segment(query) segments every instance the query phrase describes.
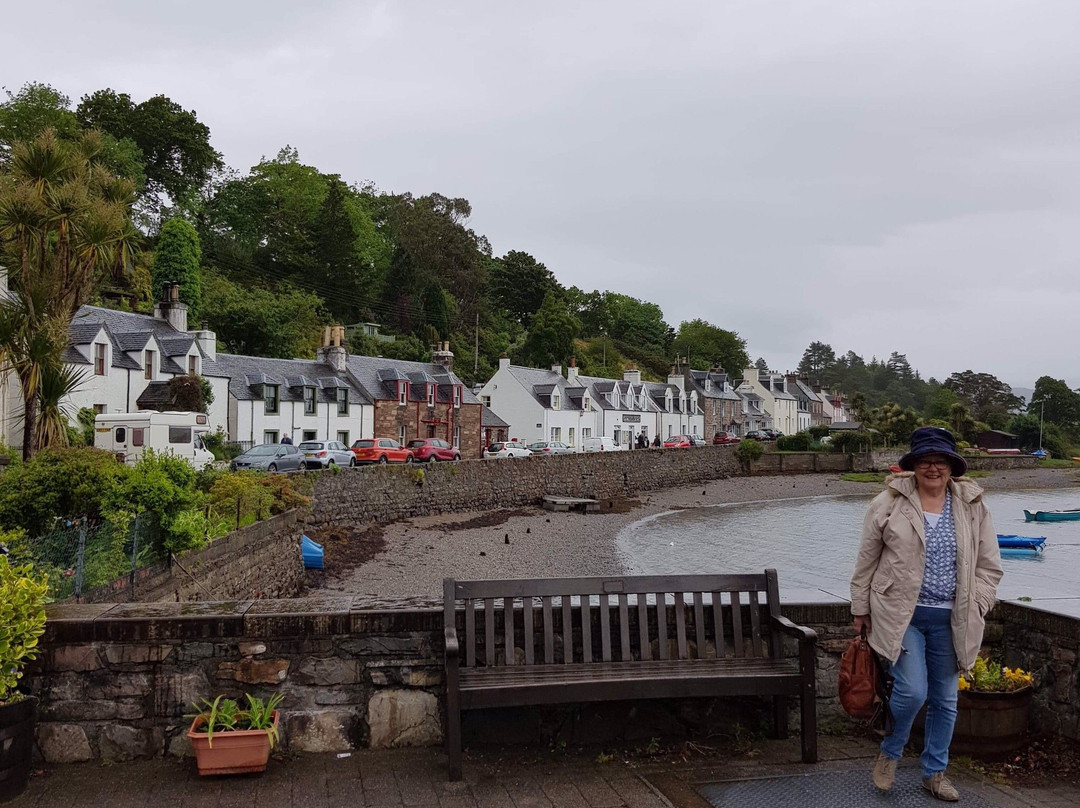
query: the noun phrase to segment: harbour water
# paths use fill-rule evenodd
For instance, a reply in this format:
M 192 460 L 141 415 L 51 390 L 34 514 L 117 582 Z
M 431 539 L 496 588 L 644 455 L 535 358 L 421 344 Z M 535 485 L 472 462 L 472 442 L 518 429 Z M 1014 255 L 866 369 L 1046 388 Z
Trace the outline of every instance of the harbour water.
M 776 568 L 785 602 L 822 602 L 848 599 L 850 577 L 870 496 L 820 497 L 726 504 L 661 513 L 630 525 L 618 534 L 617 545 L 625 567 L 631 574 L 721 573 L 758 572 L 767 567 Z M 1080 618 L 1080 522 L 1024 523 L 1023 510 L 1080 508 L 1080 488 L 1048 490 L 996 491 L 986 493 L 997 533 L 1047 537 L 1044 553 L 1034 556 L 1004 556 L 1002 562 L 1005 574 L 998 593 L 1001 600 L 1028 600 L 1040 608 Z

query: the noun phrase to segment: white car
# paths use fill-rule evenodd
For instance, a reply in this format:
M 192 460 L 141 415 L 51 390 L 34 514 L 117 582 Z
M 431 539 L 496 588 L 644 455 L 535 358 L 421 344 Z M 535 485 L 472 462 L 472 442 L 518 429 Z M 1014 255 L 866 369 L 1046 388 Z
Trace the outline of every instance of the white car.
M 532 454 L 524 443 L 512 442 L 496 442 L 487 447 L 484 451 L 483 455 L 484 459 L 511 458 L 528 458 Z
M 602 437 L 592 437 L 583 439 L 582 444 L 582 451 L 588 453 L 592 452 L 613 451 L 624 451 L 627 447 L 616 442 L 613 437 Z
M 302 462 L 309 468 L 328 468 L 334 465 L 349 467 L 356 464 L 355 456 L 351 450 L 342 443 L 337 441 L 307 441 L 301 443 L 297 448 L 303 456 Z

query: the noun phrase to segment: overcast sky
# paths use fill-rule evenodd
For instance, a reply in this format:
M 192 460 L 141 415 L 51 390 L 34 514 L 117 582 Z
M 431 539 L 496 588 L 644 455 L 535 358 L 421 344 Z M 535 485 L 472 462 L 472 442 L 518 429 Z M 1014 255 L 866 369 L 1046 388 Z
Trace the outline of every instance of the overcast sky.
M 140 100 L 161 92 L 199 114 L 228 163 L 242 170 L 291 143 L 306 164 L 390 191 L 438 192 L 472 201 L 474 229 L 488 236 L 497 255 L 523 249 L 545 263 L 563 284 L 616 291 L 658 302 L 672 325 L 697 316 L 738 332 L 777 370 L 793 368 L 811 339 L 879 358 L 897 349 L 928 377 L 971 368 L 1026 387 L 1044 373 L 1079 385 L 1080 247 L 1080 4 L 1073 0 L 893 0 L 650 2 L 299 2 L 280 0 L 161 3 L 85 1 L 21 3 L 5 10 L 0 82 L 13 91 L 30 79 L 49 83 L 74 98 L 107 86 Z

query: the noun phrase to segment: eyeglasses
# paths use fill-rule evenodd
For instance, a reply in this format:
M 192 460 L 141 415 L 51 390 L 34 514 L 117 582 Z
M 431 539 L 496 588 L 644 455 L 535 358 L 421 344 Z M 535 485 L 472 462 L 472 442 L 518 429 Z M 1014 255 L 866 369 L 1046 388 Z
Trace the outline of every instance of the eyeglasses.
M 951 462 L 947 459 L 919 459 L 913 462 L 914 467 L 920 469 L 928 469 L 932 467 L 939 469 L 949 469 L 951 466 Z

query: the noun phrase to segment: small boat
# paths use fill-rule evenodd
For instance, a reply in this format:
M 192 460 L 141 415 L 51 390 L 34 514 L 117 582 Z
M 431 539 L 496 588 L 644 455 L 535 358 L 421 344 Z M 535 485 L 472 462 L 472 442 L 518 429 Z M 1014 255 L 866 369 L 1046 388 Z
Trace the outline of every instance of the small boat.
M 997 534 L 999 549 L 1030 550 L 1040 553 L 1047 538 L 1044 537 L 1030 537 L 1014 535 L 1009 535 Z
M 1025 522 L 1055 522 L 1080 520 L 1080 509 L 1053 510 L 1047 511 L 1031 511 L 1024 509 Z
M 305 535 L 303 535 L 301 544 L 303 564 L 306 569 L 315 569 L 320 570 L 324 568 L 324 553 L 323 546 L 315 542 Z

